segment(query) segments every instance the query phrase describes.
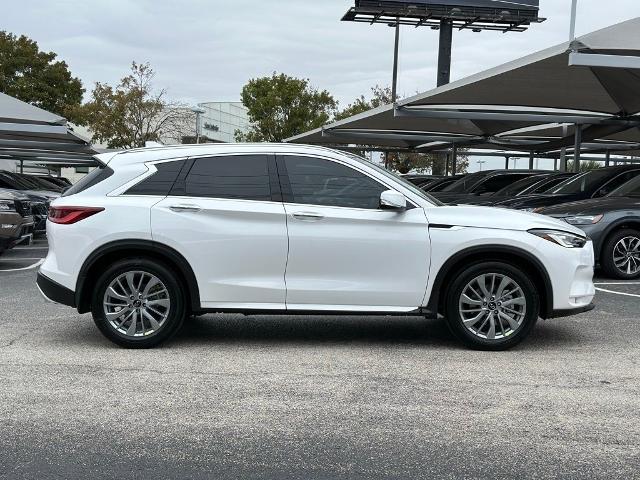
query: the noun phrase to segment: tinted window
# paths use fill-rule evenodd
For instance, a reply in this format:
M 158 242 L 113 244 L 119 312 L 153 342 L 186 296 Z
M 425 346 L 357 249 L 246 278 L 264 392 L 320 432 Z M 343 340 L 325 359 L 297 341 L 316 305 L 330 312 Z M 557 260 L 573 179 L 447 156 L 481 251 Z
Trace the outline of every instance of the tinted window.
M 388 188 L 360 172 L 339 163 L 327 160 L 309 157 L 283 156 L 284 163 L 290 185 L 293 204 L 294 203 L 372 209 L 378 209 L 380 202 L 380 194 Z
M 633 171 L 629 171 L 619 175 L 602 187 L 601 191 L 596 193 L 603 195 L 608 194 L 620 187 L 624 185 L 630 180 L 634 179 L 640 174 L 640 170 Z
M 268 159 L 267 155 L 232 155 L 196 159 L 186 179 L 185 186 L 185 196 L 191 196 L 268 201 L 272 200 L 271 193 Z
M 640 176 L 636 176 L 633 180 L 629 181 L 618 188 L 609 194 L 609 196 L 614 197 L 620 197 L 631 196 L 636 197 L 640 196 Z
M 516 181 L 531 176 L 527 174 L 502 174 L 489 177 L 484 181 L 474 186 L 472 192 L 481 194 L 484 193 L 494 193 L 501 189 L 502 189 Z
M 470 192 L 474 186 L 492 172 L 488 171 L 486 172 L 477 172 L 472 174 L 468 174 L 441 190 L 441 191 L 445 192 L 456 193 L 463 193 Z
M 552 192 L 558 194 L 570 194 L 590 192 L 594 191 L 608 179 L 612 176 L 612 172 L 609 170 L 599 169 L 583 173 L 564 182 L 557 186 Z
M 174 161 L 155 164 L 156 172 L 128 190 L 125 194 L 142 195 L 151 195 L 164 196 L 168 195 L 184 164 L 185 160 Z
M 69 188 L 62 194 L 62 197 L 73 195 L 81 192 L 99 183 L 109 177 L 113 174 L 113 170 L 108 167 L 102 165 L 92 171 Z
M 540 182 L 543 177 L 541 176 L 530 176 L 532 177 L 523 178 L 509 184 L 505 187 L 497 191 L 496 194 L 498 196 L 516 196 L 530 187 Z

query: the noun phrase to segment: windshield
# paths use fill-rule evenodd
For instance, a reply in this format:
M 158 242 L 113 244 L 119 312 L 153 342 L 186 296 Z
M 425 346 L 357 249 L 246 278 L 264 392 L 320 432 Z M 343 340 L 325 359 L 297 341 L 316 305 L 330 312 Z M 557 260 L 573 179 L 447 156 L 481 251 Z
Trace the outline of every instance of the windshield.
M 469 191 L 487 175 L 491 172 L 478 172 L 476 173 L 467 175 L 443 189 L 442 192 L 453 193 L 465 193 Z
M 540 180 L 547 176 L 536 176 L 524 178 L 513 183 L 503 188 L 495 193 L 494 195 L 499 196 L 516 196 L 529 187 L 540 182 Z
M 400 176 L 395 174 L 384 168 L 362 157 L 349 152 L 340 152 L 375 170 L 386 177 L 402 184 L 406 188 L 421 198 L 439 206 L 445 205 L 444 204 L 430 195 L 418 188 L 410 182 Z
M 551 193 L 558 194 L 588 193 L 594 191 L 605 181 L 610 177 L 611 171 L 599 169 L 586 172 L 570 179 L 562 183 L 552 190 Z
M 640 175 L 631 180 L 614 190 L 607 196 L 612 197 L 640 197 Z

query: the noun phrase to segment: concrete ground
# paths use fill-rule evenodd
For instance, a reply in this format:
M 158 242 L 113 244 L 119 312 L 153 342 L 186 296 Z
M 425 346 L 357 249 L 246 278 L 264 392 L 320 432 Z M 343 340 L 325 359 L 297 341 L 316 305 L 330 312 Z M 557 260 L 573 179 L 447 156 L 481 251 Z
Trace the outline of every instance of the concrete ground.
M 191 478 L 349 478 L 625 478 L 640 478 L 640 283 L 598 286 L 613 293 L 599 292 L 597 310 L 584 315 L 538 323 L 532 336 L 515 350 L 499 353 L 475 352 L 459 347 L 441 322 L 401 317 L 283 317 L 207 316 L 188 322 L 178 337 L 158 350 L 134 351 L 119 349 L 102 337 L 89 316 L 43 301 L 34 286 L 35 264 L 46 252 L 46 241 L 40 240 L 34 246 L 12 251 L 0 257 L 0 479 Z

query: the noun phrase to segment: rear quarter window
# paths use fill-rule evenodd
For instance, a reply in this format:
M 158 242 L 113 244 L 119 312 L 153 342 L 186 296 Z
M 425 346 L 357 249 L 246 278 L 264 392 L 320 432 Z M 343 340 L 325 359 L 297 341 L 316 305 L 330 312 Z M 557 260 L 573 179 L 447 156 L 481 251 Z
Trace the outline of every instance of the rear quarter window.
M 61 196 L 65 197 L 77 194 L 90 188 L 110 177 L 114 173 L 113 170 L 106 166 L 100 166 L 92 171 L 69 188 L 63 192 Z
M 156 172 L 143 180 L 129 189 L 125 194 L 132 195 L 168 196 L 179 175 L 186 161 L 185 159 L 181 160 L 159 163 L 155 164 Z

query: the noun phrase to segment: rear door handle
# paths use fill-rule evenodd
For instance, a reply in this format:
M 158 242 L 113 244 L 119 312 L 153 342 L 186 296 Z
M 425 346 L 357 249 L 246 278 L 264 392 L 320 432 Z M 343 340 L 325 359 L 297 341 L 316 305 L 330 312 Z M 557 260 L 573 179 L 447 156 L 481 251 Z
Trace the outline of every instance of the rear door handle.
M 307 221 L 315 221 L 320 220 L 324 218 L 324 215 L 318 213 L 312 212 L 294 212 L 296 213 L 292 213 L 292 216 L 297 219 Z
M 177 212 L 197 212 L 201 211 L 201 207 L 197 205 L 191 204 L 180 204 L 176 205 L 173 205 L 169 207 L 172 211 Z

